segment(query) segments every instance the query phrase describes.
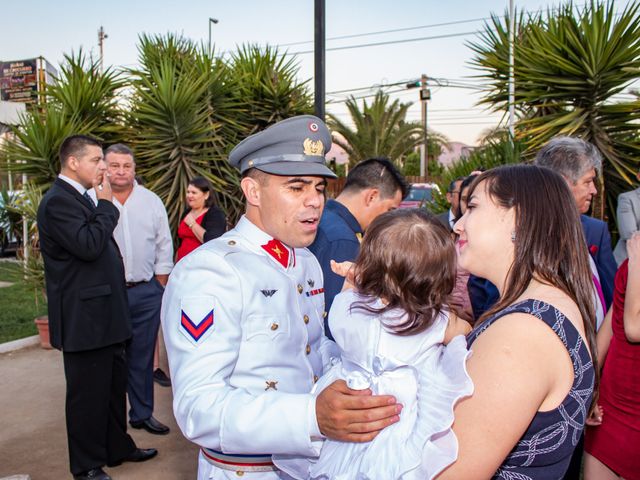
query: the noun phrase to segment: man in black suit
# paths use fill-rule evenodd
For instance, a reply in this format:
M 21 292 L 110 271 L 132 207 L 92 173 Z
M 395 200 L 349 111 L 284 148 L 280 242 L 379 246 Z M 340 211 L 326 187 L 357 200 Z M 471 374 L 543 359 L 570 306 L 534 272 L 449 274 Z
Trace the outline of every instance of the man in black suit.
M 450 209 L 436 216 L 448 229 L 451 233 L 457 214 L 458 216 L 460 190 L 464 177 L 458 177 L 450 182 L 446 196 L 447 201 L 450 205 Z
M 112 235 L 120 214 L 111 201 L 112 193 L 100 143 L 91 137 L 76 135 L 65 138 L 60 149 L 61 173 L 40 203 L 37 217 L 41 249 L 45 266 L 51 344 L 62 351 L 67 384 L 66 401 L 66 420 L 71 472 L 76 480 L 111 480 L 102 469 L 103 465 L 115 466 L 125 461 L 144 461 L 156 455 L 156 449 L 138 449 L 133 440 L 126 432 L 125 397 L 127 378 L 125 343 L 131 335 L 122 259 Z M 97 198 L 97 206 L 86 190 L 93 187 Z

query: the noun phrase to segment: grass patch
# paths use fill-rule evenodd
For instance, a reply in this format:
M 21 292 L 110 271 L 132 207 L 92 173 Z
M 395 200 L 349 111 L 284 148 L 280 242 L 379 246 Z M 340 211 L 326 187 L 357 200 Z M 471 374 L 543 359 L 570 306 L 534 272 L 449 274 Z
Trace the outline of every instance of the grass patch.
M 36 317 L 47 314 L 47 306 L 43 296 L 40 292 L 36 292 L 32 287 L 25 284 L 22 274 L 22 264 L 11 260 L 2 260 L 0 264 L 0 281 L 11 282 L 12 286 L 0 288 L 0 343 L 18 339 L 37 334 L 37 329 L 33 322 Z

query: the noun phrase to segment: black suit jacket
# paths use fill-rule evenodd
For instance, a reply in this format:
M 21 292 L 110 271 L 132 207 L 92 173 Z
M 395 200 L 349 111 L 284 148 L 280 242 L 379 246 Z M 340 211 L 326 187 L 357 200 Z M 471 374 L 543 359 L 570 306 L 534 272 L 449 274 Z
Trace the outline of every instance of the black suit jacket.
M 40 238 L 40 246 L 44 261 L 51 344 L 56 348 L 70 352 L 96 349 L 127 340 L 131 335 L 124 271 L 121 254 L 112 236 L 120 213 L 110 201 L 100 200 L 95 208 L 72 186 L 58 177 L 39 205 L 37 219 Z

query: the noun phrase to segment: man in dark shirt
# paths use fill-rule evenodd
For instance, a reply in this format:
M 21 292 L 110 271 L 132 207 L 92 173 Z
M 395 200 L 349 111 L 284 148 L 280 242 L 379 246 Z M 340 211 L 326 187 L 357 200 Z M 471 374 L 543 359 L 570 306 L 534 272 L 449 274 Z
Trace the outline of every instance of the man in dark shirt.
M 329 261 L 354 261 L 359 253 L 360 242 L 367 227 L 377 216 L 397 207 L 408 192 L 408 183 L 388 158 L 371 158 L 356 165 L 349 173 L 343 190 L 335 200 L 328 200 L 321 218 L 316 239 L 309 248 L 319 261 L 324 276 L 325 308 L 328 313 L 335 296 L 342 290 L 344 278 L 332 272 Z M 326 317 L 325 322 L 325 334 L 333 340 Z

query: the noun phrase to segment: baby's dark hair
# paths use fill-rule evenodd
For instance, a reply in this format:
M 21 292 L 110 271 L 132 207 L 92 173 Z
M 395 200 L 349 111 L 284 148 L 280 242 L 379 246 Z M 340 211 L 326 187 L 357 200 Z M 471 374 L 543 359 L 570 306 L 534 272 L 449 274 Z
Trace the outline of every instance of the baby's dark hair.
M 434 216 L 422 209 L 396 209 L 383 214 L 376 218 L 367 229 L 355 266 L 355 287 L 361 295 L 382 298 L 388 303 L 379 309 L 364 301 L 355 303 L 354 308 L 362 308 L 372 313 L 381 313 L 396 308 L 404 310 L 407 315 L 405 322 L 391 325 L 385 324 L 386 328 L 398 335 L 413 335 L 424 331 L 430 327 L 441 310 L 447 307 L 448 298 L 454 288 L 456 276 L 456 255 L 454 243 L 445 226 Z

